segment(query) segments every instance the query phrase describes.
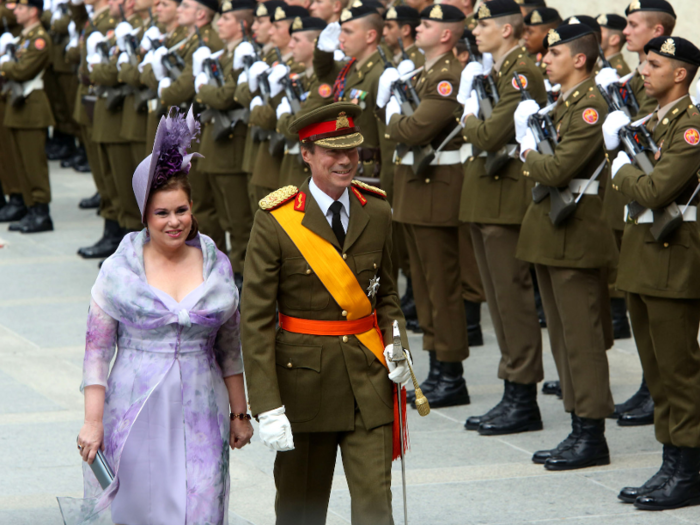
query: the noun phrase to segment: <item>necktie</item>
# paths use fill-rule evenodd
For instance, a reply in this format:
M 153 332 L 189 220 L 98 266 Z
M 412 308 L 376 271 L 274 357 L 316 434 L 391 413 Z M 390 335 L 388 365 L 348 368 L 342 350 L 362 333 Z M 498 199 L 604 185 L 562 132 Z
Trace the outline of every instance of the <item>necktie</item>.
M 342 205 L 339 201 L 336 201 L 331 204 L 330 209 L 332 213 L 332 229 L 342 249 L 346 235 L 341 221 L 340 212 Z

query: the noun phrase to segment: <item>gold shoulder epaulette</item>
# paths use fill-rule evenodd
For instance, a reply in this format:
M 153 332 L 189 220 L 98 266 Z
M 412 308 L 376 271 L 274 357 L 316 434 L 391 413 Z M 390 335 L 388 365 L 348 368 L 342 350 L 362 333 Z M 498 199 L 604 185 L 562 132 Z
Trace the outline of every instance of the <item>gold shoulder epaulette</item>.
M 387 195 L 386 192 L 376 187 L 370 185 L 358 180 L 353 179 L 351 184 L 364 193 L 367 193 L 386 199 Z
M 258 202 L 261 210 L 270 211 L 291 200 L 296 196 L 299 190 L 296 186 L 288 185 L 272 192 Z

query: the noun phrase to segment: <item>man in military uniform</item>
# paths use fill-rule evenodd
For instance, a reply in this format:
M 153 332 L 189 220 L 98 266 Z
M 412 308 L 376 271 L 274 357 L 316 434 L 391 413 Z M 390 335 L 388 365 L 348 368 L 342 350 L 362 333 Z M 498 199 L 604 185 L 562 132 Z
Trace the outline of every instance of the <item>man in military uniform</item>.
M 391 267 L 391 208 L 381 190 L 353 180 L 359 165 L 358 147 L 363 139 L 356 124 L 361 108 L 349 102 L 321 107 L 292 124 L 301 141 L 304 160 L 311 166 L 311 179 L 299 188 L 289 185 L 263 198 L 257 211 L 246 258 L 241 327 L 250 409 L 260 423 L 259 432 L 262 442 L 277 452 L 274 471 L 277 492 L 275 504 L 278 525 L 325 524 L 338 447 L 351 494 L 352 524 L 392 525 L 391 462 L 398 452 L 398 429 L 394 420 L 395 387 L 411 378 L 405 362 L 397 364 L 386 358 L 391 349 L 383 344 L 392 340 L 392 322 L 398 320 L 404 349 L 408 344 Z
M 585 24 L 564 24 L 549 33 L 545 45 L 548 51 L 544 58 L 550 79 L 562 86 L 562 95 L 552 116 L 559 140 L 553 155 L 537 152 L 537 139 L 528 126 L 528 119 L 540 109 L 530 101 L 522 101 L 515 113 L 516 131 L 520 147 L 523 177 L 549 189 L 549 196 L 531 203 L 523 220 L 516 256 L 520 259 L 534 264 L 543 301 L 552 350 L 560 379 L 565 410 L 572 415 L 572 432 L 560 445 L 551 450 L 536 452 L 532 460 L 550 470 L 566 470 L 609 464 L 610 456 L 605 437 L 605 419 L 614 409 L 610 388 L 606 345 L 601 318 L 601 308 L 608 299 L 601 294 L 601 269 L 614 264 L 617 253 L 612 234 L 603 217 L 599 189 L 602 185 L 598 179 L 606 163 L 600 128 L 608 107 L 595 86 L 593 73 L 598 57 L 598 40 L 593 29 Z M 567 190 L 576 197 L 573 211 L 568 216 L 558 215 L 558 195 Z
M 527 51 L 536 63 L 542 74 L 546 79 L 546 66 L 542 60 L 546 51 L 543 43 L 549 31 L 557 27 L 561 24 L 562 20 L 557 10 L 553 8 L 542 7 L 533 10 L 524 17 L 524 21 L 523 44 Z
M 542 429 L 542 424 L 536 397 L 536 385 L 543 377 L 541 332 L 535 307 L 530 265 L 515 258 L 522 219 L 530 201 L 529 196 L 533 183 L 521 176 L 522 164 L 515 153 L 515 130 L 512 116 L 522 97 L 512 76 L 517 72 L 524 86 L 540 105 L 546 101 L 543 77 L 519 45 L 524 23 L 518 4 L 513 0 L 493 0 L 483 3 L 477 12 L 478 24 L 474 31 L 481 53 L 492 53 L 494 62 L 493 71 L 486 71 L 477 63 L 469 63 L 462 74 L 458 99 L 465 103 L 463 139 L 474 149 L 465 165 L 459 219 L 470 224 L 475 253 L 501 354 L 498 377 L 504 381 L 504 394 L 500 403 L 484 415 L 470 417 L 464 426 L 485 436 Z M 500 98 L 490 116 L 485 116 L 476 92 L 472 90 L 476 76 L 492 75 Z
M 522 16 L 524 17 L 531 13 L 535 9 L 548 7 L 545 0 L 514 0 L 519 4 Z
M 9 139 L 23 195 L 28 211 L 18 222 L 10 223 L 9 230 L 25 233 L 32 233 L 54 230 L 49 211 L 51 196 L 48 165 L 45 150 L 47 128 L 55 124 L 42 81 L 43 71 L 49 66 L 51 55 L 51 44 L 48 34 L 41 25 L 40 18 L 44 4 L 39 0 L 21 0 L 15 6 L 14 13 L 18 24 L 23 27 L 16 49 L 15 60 L 6 54 L 0 60 L 0 77 L 14 84 L 23 91 L 15 96 L 8 96 L 3 125 L 9 129 Z
M 312 0 L 308 9 L 312 16 L 323 20 L 327 23 L 338 22 L 342 11 L 347 5 L 347 0 Z
M 631 72 L 622 54 L 622 50 L 626 42 L 623 32 L 627 24 L 626 18 L 613 13 L 599 15 L 596 19 L 601 28 L 601 47 L 606 58 L 621 78 Z
M 700 113 L 691 100 L 688 90 L 700 64 L 700 50 L 684 38 L 663 36 L 652 39 L 644 47 L 646 65 L 642 70 L 648 95 L 657 100 L 657 108 L 646 126 L 661 149 L 650 160 L 655 168 L 648 174 L 632 164 L 626 153 L 620 152 L 612 163 L 613 187 L 646 210 L 627 221 L 622 241 L 617 286 L 626 292 L 633 332 L 647 382 L 655 403 L 654 423 L 657 440 L 663 444 L 663 463 L 661 469 L 640 487 L 625 487 L 617 497 L 643 510 L 660 510 L 700 504 L 700 395 L 700 350 L 697 337 L 700 324 L 700 288 L 697 277 L 700 267 L 700 243 L 697 226 L 698 167 L 700 163 Z M 624 120 L 612 115 L 604 126 L 606 147 L 616 149 L 615 141 Z M 662 211 L 675 206 L 682 218 L 675 227 L 664 227 Z
M 459 9 L 465 15 L 464 24 L 465 28 L 472 30 L 476 25 L 476 21 L 474 15 L 474 8 L 476 4 L 476 0 L 442 0 L 438 3 L 442 5 L 450 5 Z
M 423 65 L 425 60 L 415 44 L 416 29 L 420 23 L 420 14 L 415 10 L 407 6 L 390 7 L 383 15 L 384 21 L 384 25 L 383 36 L 385 44 L 390 48 L 393 53 L 392 61 L 397 66 L 404 60 L 410 60 L 412 64 L 411 69 L 414 69 Z

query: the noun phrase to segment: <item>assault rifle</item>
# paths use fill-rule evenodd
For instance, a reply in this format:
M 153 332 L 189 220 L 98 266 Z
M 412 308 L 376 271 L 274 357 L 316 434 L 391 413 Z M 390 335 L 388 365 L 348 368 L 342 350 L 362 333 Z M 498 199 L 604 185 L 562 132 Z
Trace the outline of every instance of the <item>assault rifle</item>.
M 23 105 L 26 99 L 22 85 L 18 82 L 6 79 L 4 79 L 1 92 L 2 95 L 9 95 L 8 98 L 10 105 L 14 107 L 19 107 Z M 10 58 L 11 61 L 16 62 L 18 61 L 16 55 L 16 45 L 13 43 L 9 43 L 6 48 L 6 53 Z M 4 28 L 6 33 L 10 33 L 6 17 L 3 17 Z
M 614 82 L 605 88 L 601 85 L 597 86 L 601 93 L 605 91 L 604 95 L 607 95 L 617 109 L 622 111 L 628 116 L 633 116 L 637 114 L 639 110 L 639 107 L 632 91 L 628 88 L 626 83 Z M 604 68 L 609 68 L 614 69 L 605 56 L 601 46 L 599 44 L 599 53 L 602 64 Z M 622 94 L 623 91 L 628 91 L 627 95 L 629 102 L 629 107 Z
M 489 119 L 493 111 L 493 107 L 494 103 L 498 103 L 499 99 L 497 88 L 490 74 L 478 75 L 474 78 L 473 88 L 476 92 L 479 102 L 480 111 L 484 119 Z M 469 54 L 469 63 L 478 62 L 468 38 L 463 38 L 465 45 Z M 489 84 L 490 96 L 486 89 L 486 81 Z
M 230 111 L 222 111 L 209 107 L 201 113 L 200 118 L 201 122 L 211 122 L 213 126 L 213 134 L 215 141 L 225 140 L 231 138 L 232 131 L 238 122 L 244 119 L 245 114 L 245 110 L 241 109 Z M 222 53 L 216 53 L 204 60 L 202 66 L 204 72 L 207 77 L 209 85 L 219 88 L 225 84 L 225 80 L 218 57 Z
M 410 59 L 404 48 L 403 41 L 401 36 L 398 36 L 398 43 L 401 53 L 403 61 L 404 60 L 410 60 Z
M 400 77 L 391 84 L 391 92 L 397 99 L 401 107 L 402 114 L 406 116 L 411 116 L 420 103 L 420 100 L 410 80 L 414 76 L 423 68 L 419 68 Z M 389 68 L 394 68 L 394 66 L 387 58 L 383 50 L 380 45 L 377 49 L 384 64 L 385 70 Z

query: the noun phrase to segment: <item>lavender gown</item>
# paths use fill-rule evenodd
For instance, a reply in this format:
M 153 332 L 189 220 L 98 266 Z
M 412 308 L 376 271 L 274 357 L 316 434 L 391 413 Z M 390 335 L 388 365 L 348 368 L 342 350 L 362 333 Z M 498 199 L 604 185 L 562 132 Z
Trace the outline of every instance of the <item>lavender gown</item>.
M 84 499 L 58 498 L 65 524 L 184 525 L 227 524 L 229 488 L 229 396 L 223 378 L 242 372 L 239 332 L 238 294 L 228 259 L 207 236 L 201 235 L 187 243 L 202 249 L 204 282 L 179 303 L 167 294 L 148 285 L 143 268 L 143 244 L 148 241 L 143 231 L 125 237 L 116 253 L 105 262 L 94 286 L 88 319 L 83 385 L 106 385 L 106 397 L 103 421 L 105 432 L 105 456 L 115 473 L 115 481 L 103 492 L 88 466 L 84 462 Z M 117 344 L 118 352 L 110 373 L 109 366 Z

